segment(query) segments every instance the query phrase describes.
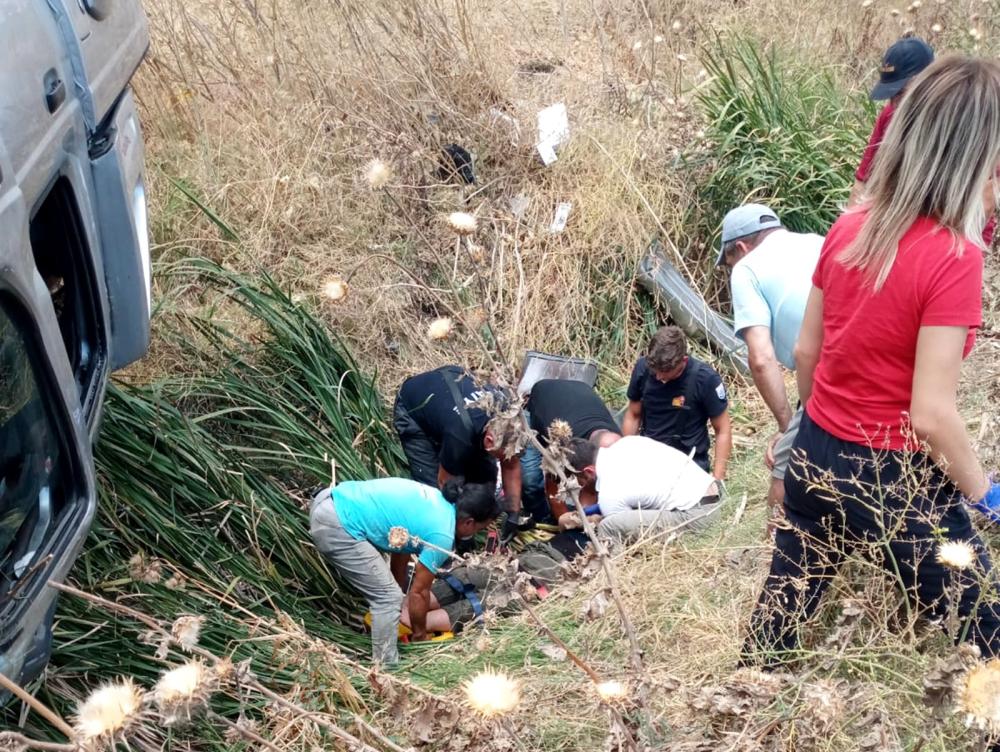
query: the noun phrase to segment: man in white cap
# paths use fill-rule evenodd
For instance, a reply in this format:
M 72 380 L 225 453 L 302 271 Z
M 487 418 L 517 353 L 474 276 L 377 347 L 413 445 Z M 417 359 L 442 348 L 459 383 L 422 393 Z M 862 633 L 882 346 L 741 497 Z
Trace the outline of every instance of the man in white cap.
M 763 204 L 746 204 L 730 211 L 723 220 L 721 246 L 717 264 L 730 267 L 735 331 L 747 344 L 753 382 L 777 421 L 778 430 L 768 442 L 765 460 L 772 474 L 768 498 L 771 520 L 768 525 L 768 534 L 773 530 L 775 518 L 779 517 L 784 494 L 784 478 L 801 415 L 801 408 L 793 412 L 787 396 L 782 367 L 795 370 L 794 353 L 814 270 L 825 238 L 819 235 L 794 233 L 785 229 L 775 213 Z

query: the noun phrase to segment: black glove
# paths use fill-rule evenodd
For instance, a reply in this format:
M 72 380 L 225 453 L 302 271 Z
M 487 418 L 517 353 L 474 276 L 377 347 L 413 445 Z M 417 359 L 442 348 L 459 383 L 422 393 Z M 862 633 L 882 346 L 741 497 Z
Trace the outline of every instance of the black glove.
M 508 514 L 501 530 L 500 541 L 503 545 L 509 544 L 518 533 L 533 529 L 536 524 L 534 518 L 529 514 L 516 515 Z

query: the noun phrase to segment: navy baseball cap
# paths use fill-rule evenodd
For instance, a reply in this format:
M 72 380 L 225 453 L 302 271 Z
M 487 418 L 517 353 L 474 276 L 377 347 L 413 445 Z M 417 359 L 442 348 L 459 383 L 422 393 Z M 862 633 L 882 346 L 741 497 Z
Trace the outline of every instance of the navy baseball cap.
M 910 80 L 934 61 L 934 51 L 925 40 L 915 36 L 901 39 L 889 47 L 882 59 L 879 82 L 871 91 L 870 98 L 875 101 L 890 99 L 898 94 Z

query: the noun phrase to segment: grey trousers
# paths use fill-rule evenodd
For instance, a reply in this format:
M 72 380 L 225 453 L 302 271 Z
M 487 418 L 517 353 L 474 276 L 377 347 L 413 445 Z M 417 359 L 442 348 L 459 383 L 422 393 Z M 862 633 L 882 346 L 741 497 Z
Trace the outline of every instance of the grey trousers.
M 310 511 L 310 532 L 316 548 L 324 557 L 368 602 L 372 616 L 372 660 L 387 666 L 398 662 L 398 629 L 403 599 L 403 593 L 393 577 L 383 553 L 367 541 L 354 539 L 342 526 L 332 501 L 329 489 L 324 489 L 313 499 Z
M 633 542 L 645 535 L 668 531 L 683 525 L 678 532 L 703 530 L 711 523 L 722 504 L 718 501 L 712 503 L 700 504 L 684 511 L 637 510 L 618 513 L 602 519 L 598 525 L 597 532 L 603 538 L 625 542 Z

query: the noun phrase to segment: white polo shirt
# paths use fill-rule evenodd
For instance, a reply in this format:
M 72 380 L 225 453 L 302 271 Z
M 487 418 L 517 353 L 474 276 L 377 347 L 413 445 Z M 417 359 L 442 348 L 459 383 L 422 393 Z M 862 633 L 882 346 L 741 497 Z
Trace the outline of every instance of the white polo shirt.
M 684 510 L 694 507 L 707 493 L 714 479 L 697 465 L 686 454 L 653 439 L 641 436 L 625 436 L 609 447 L 599 449 L 595 465 L 597 479 L 596 486 L 601 514 L 606 517 L 621 512 L 640 509 L 665 510 Z

